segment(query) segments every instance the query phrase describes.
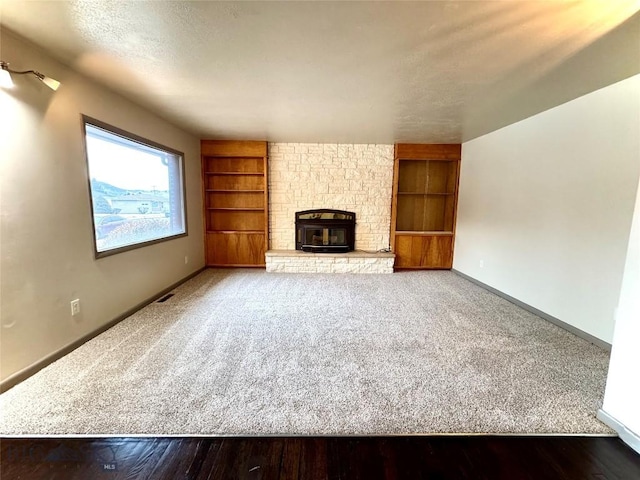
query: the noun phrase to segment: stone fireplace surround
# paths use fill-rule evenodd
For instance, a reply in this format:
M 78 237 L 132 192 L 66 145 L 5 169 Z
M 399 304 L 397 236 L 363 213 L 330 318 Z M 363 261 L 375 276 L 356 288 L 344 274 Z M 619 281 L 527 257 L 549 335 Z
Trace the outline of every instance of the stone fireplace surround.
M 389 248 L 394 152 L 394 145 L 364 144 L 324 144 L 268 143 L 269 163 L 269 219 L 270 251 L 266 254 L 267 271 L 389 273 L 393 271 L 393 254 L 366 254 L 357 250 L 376 251 Z M 312 254 L 295 251 L 295 212 L 320 208 L 353 211 L 357 217 L 355 251 L 348 254 Z

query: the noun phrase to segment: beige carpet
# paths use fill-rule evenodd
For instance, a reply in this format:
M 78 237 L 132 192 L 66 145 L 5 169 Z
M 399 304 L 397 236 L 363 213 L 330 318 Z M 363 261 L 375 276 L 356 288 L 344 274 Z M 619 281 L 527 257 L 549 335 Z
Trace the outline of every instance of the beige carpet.
M 282 434 L 407 434 L 448 432 L 573 433 L 608 433 L 612 432 L 595 418 L 605 387 L 608 353 L 496 296 L 450 272 L 408 272 L 389 275 L 293 274 L 268 274 L 261 270 L 208 270 L 175 290 L 173 298 L 147 307 L 0 396 L 0 434 Z

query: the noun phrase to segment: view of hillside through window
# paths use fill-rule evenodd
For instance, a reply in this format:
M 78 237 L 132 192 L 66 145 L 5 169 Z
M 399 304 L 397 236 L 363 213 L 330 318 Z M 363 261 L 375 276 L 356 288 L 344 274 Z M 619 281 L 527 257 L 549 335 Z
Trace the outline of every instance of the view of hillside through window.
M 185 233 L 182 169 L 182 156 L 123 137 L 121 133 L 115 134 L 105 128 L 86 122 L 85 126 L 88 163 L 97 253 L 107 252 Z

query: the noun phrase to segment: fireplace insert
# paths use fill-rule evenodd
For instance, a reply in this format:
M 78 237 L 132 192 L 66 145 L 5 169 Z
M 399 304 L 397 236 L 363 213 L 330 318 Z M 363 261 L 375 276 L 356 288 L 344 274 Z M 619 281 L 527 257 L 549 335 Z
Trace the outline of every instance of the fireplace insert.
M 297 212 L 295 216 L 296 236 L 296 249 L 308 252 L 323 253 L 344 253 L 354 250 L 355 240 L 355 213 L 339 210 L 319 209 Z

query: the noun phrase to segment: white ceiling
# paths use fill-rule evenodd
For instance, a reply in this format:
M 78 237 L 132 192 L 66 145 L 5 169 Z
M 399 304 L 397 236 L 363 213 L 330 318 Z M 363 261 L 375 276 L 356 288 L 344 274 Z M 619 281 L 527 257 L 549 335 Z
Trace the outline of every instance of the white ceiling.
M 640 72 L 640 4 L 639 0 L 524 1 L 331 2 L 87 1 L 1 1 L 1 25 L 50 51 L 58 59 L 202 138 L 266 139 L 270 141 L 367 143 L 428 142 L 455 143 L 468 140 Z

